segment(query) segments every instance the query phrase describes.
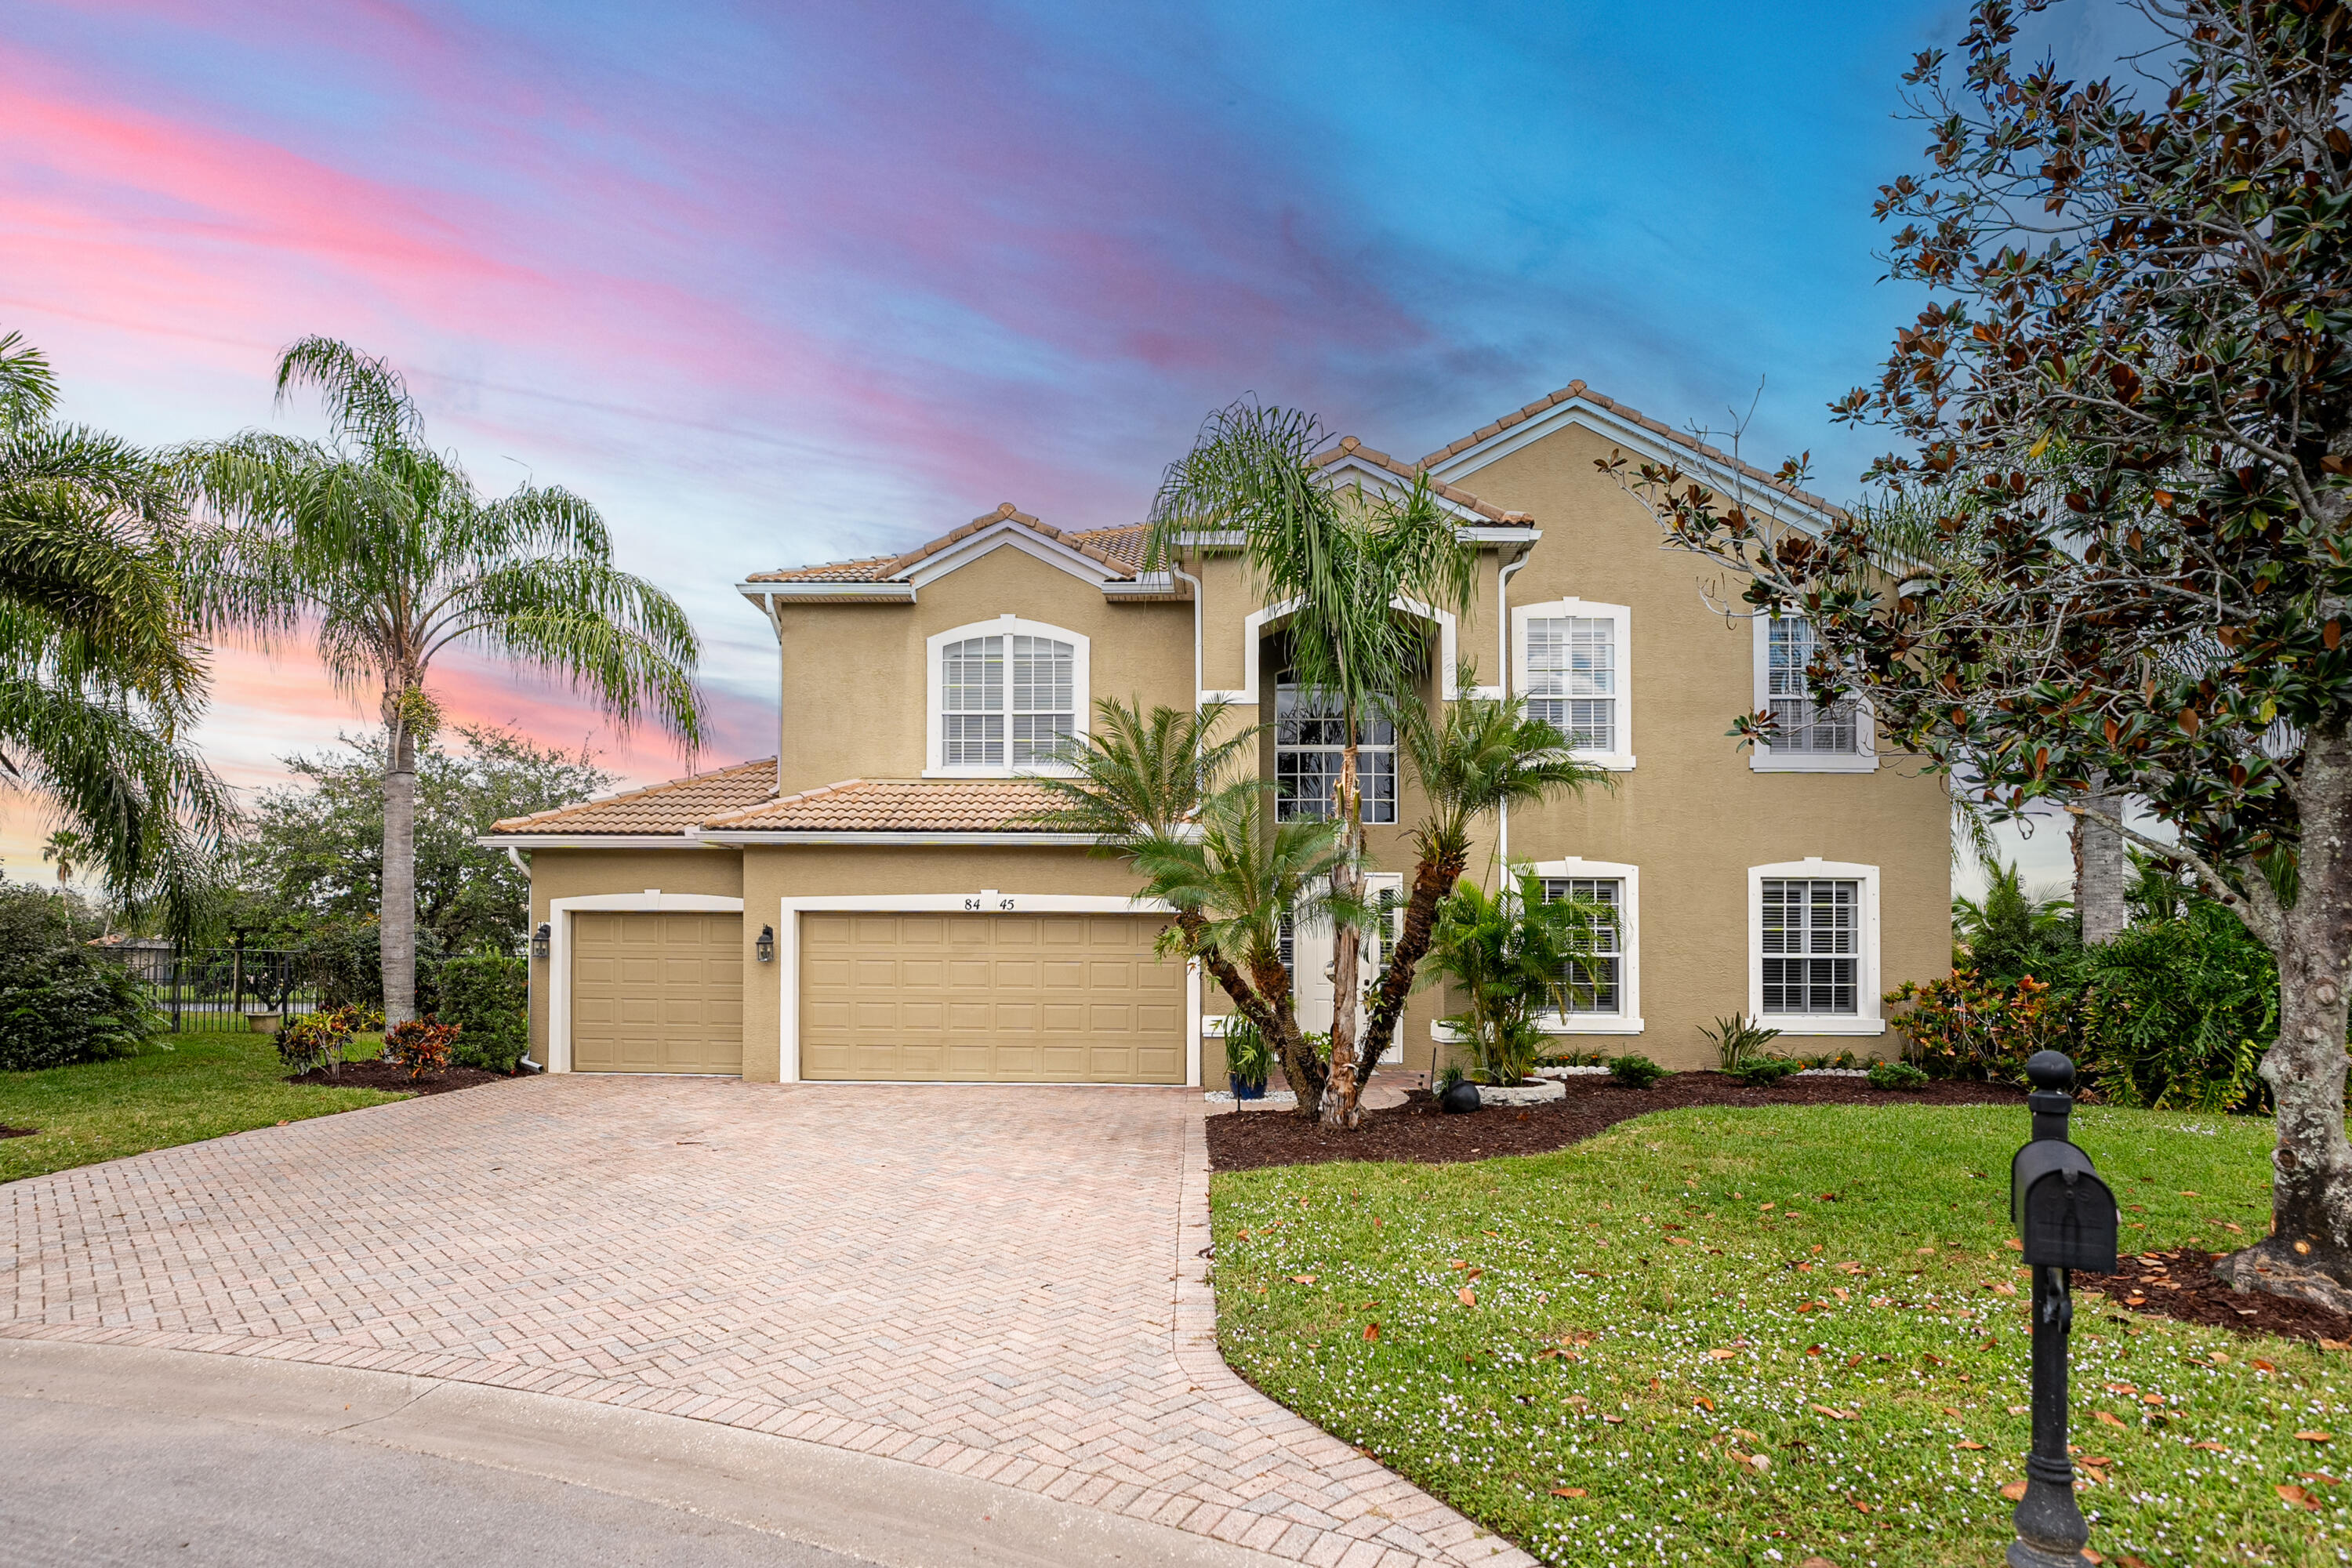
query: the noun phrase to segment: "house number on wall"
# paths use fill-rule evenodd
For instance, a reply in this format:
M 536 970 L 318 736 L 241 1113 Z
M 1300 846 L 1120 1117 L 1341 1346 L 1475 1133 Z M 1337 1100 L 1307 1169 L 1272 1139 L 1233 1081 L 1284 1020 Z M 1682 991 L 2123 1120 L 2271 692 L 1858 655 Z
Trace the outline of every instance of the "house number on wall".
M 967 910 L 980 911 L 992 906 L 1001 911 L 1013 911 L 1016 906 L 1013 897 L 995 895 L 992 892 L 964 898 L 963 906 Z

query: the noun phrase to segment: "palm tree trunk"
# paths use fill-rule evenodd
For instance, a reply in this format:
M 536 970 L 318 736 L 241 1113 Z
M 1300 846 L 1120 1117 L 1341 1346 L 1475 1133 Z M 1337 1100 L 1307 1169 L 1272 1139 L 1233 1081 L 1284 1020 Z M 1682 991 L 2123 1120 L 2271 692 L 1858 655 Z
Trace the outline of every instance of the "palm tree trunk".
M 1327 1127 L 1353 1128 L 1360 1124 L 1360 1081 L 1357 1056 L 1357 1016 L 1360 983 L 1361 929 L 1351 921 L 1334 919 L 1333 1016 L 1329 1072 L 1321 1095 L 1320 1120 Z M 1332 873 L 1332 892 L 1343 909 L 1360 900 L 1362 889 L 1362 836 L 1358 747 L 1353 715 L 1349 715 L 1335 803 L 1347 825 L 1347 856 Z
M 1417 866 L 1412 890 L 1406 904 L 1397 942 L 1386 956 L 1378 994 L 1370 1011 L 1362 1044 L 1363 1057 L 1376 1065 L 1392 1042 L 1412 984 L 1418 964 L 1428 954 L 1437 909 L 1456 885 L 1466 865 L 1466 856 L 1449 853 L 1440 860 L 1423 859 Z
M 2123 838 L 2105 825 L 2077 816 L 2073 829 L 2075 882 L 2074 901 L 2084 943 L 2109 942 L 2120 934 L 2126 923 L 2126 889 L 2127 861 Z M 2084 806 L 2122 816 L 2124 795 L 2103 784 L 2083 798 Z
M 383 781 L 383 815 L 380 954 L 385 1027 L 415 1018 L 415 896 L 414 847 L 415 771 L 414 728 L 401 712 L 387 723 L 387 766 Z

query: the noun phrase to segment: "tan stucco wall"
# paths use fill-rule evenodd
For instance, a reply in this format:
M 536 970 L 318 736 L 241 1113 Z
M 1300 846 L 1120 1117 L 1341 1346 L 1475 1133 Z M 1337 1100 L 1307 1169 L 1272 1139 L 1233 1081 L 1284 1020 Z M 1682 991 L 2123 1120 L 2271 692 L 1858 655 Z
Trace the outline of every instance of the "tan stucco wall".
M 1637 1049 L 1675 1068 L 1713 1065 L 1697 1026 L 1748 1007 L 1747 868 L 1813 857 L 1881 868 L 1882 988 L 1946 972 L 1949 954 L 1949 810 L 1942 784 L 1906 756 L 1885 755 L 1873 773 L 1756 773 L 1725 731 L 1754 704 L 1753 627 L 1707 610 L 1699 595 L 1702 580 L 1720 580 L 1692 556 L 1661 550 L 1659 525 L 1594 466 L 1612 444 L 1571 426 L 1456 480 L 1491 504 L 1533 513 L 1545 537 L 1508 586 L 1513 607 L 1574 596 L 1632 608 L 1632 739 L 1637 767 L 1614 776 L 1614 786 L 1511 816 L 1510 849 L 1514 861 L 1578 857 L 1640 865 L 1643 1035 L 1591 1040 L 1602 1050 Z M 1774 1047 L 1796 1055 L 1853 1048 L 1892 1053 L 1892 1036 L 1853 1041 L 1792 1036 Z
M 921 588 L 914 605 L 782 605 L 782 690 L 779 740 L 782 789 L 789 793 L 851 778 L 914 778 L 923 773 L 927 748 L 927 639 L 941 631 L 1012 614 L 1076 632 L 1089 638 L 1090 699 L 1111 697 L 1181 707 L 1192 702 L 1192 606 L 1183 602 L 1112 603 L 1094 585 L 1007 543 Z
M 670 893 L 742 897 L 743 886 L 741 857 L 732 850 L 717 848 L 626 850 L 543 848 L 528 852 L 531 869 L 531 930 L 551 921 L 553 900 L 659 889 Z M 530 1055 L 542 1065 L 546 1063 L 547 992 L 552 961 L 530 960 Z M 746 974 L 753 968 L 748 943 L 757 926 L 747 930 Z

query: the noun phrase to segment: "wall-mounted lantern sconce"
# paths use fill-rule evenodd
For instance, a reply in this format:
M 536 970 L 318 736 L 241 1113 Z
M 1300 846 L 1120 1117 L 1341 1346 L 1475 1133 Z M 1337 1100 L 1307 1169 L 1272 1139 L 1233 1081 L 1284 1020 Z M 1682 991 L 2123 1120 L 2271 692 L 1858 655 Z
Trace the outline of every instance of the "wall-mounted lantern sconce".
M 772 926 L 764 925 L 755 943 L 755 952 L 758 963 L 766 963 L 772 962 L 775 951 L 775 939 Z
M 537 926 L 531 940 L 531 952 L 534 959 L 543 961 L 550 957 L 551 946 L 551 925 L 542 922 Z

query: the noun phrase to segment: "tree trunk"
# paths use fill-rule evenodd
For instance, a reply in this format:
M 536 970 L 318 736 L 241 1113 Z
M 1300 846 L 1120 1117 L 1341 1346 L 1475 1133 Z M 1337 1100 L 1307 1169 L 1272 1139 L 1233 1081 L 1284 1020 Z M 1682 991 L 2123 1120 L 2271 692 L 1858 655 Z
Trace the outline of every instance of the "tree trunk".
M 1257 997 L 1265 1014 L 1259 1026 L 1268 1032 L 1296 1100 L 1295 1113 L 1303 1118 L 1313 1118 L 1323 1098 L 1328 1079 L 1325 1065 L 1307 1042 L 1297 1025 L 1288 973 L 1276 956 L 1268 955 L 1264 963 L 1252 965 Z
M 2337 1311 L 2352 1312 L 2352 1142 L 2346 1134 L 2347 961 L 2352 958 L 2352 747 L 2341 727 L 2306 739 L 2302 775 L 2295 785 L 2300 823 L 2298 897 L 2274 915 L 2279 929 L 2273 941 L 2281 980 L 2279 1035 L 2259 1069 L 2273 1089 L 2276 1102 L 2273 1234 L 2216 1264 L 2216 1271 L 2239 1289 L 2261 1290 L 2313 1300 Z
M 383 782 L 383 813 L 380 957 L 386 1027 L 415 1018 L 415 900 L 414 850 L 415 760 L 413 727 L 401 713 L 388 723 L 387 767 Z
M 1420 963 L 1429 951 L 1437 908 L 1452 891 L 1466 865 L 1466 857 L 1449 853 L 1440 861 L 1423 860 L 1417 865 L 1412 890 L 1405 909 L 1398 940 L 1385 959 L 1378 994 L 1370 1010 L 1362 1044 L 1364 1058 L 1377 1063 L 1392 1043 Z
M 1334 913 L 1333 1009 L 1329 1073 L 1320 1099 L 1320 1119 L 1324 1126 L 1353 1129 L 1360 1124 L 1357 1037 L 1361 939 L 1360 926 Z M 1346 826 L 1346 856 L 1331 875 L 1334 901 L 1348 909 L 1360 902 L 1363 884 L 1359 757 L 1353 717 L 1349 717 L 1336 802 Z
M 2074 902 L 2084 943 L 2109 942 L 2120 934 L 2127 921 L 2125 891 L 2128 862 L 2123 838 L 2106 825 L 2079 816 L 2074 819 Z M 2126 800 L 2121 792 L 2103 785 L 2083 797 L 2082 805 L 2122 818 Z

